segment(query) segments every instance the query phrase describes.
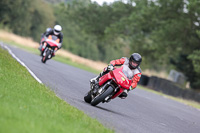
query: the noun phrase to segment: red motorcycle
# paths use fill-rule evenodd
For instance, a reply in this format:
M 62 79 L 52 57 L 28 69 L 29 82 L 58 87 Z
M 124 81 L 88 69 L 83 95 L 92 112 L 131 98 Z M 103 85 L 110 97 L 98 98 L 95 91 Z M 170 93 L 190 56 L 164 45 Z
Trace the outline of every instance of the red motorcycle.
M 95 106 L 101 102 L 104 103 L 104 102 L 108 102 L 112 99 L 116 98 L 117 97 L 126 89 L 128 90 L 131 84 L 131 80 L 128 79 L 123 72 L 123 67 L 119 67 L 121 68 L 117 68 L 112 71 L 111 71 L 103 76 L 99 79 L 99 83 L 93 83 L 95 82 L 90 83 L 91 90 L 87 93 L 84 97 L 85 102 L 89 103 L 93 106 Z
M 42 40 L 43 46 L 45 46 L 45 48 L 43 52 L 41 53 L 42 59 L 41 61 L 44 63 L 49 59 L 51 59 L 53 55 L 54 50 L 57 49 L 58 49 L 58 47 L 62 44 L 59 44 L 60 39 L 56 36 L 52 35 L 49 35 L 48 38 L 45 39 L 44 37 Z

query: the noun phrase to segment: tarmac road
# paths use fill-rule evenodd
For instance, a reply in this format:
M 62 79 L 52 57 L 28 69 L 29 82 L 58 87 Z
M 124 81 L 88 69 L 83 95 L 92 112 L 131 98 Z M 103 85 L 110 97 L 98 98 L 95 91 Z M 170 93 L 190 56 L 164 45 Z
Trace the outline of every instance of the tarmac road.
M 89 104 L 85 103 L 83 98 L 86 92 L 89 91 L 89 80 L 95 76 L 97 76 L 89 72 L 68 65 L 52 60 L 48 60 L 45 65 L 41 61 L 41 56 L 33 54 L 14 47 L 8 46 L 16 56 L 27 65 L 44 84 L 48 86 L 61 98 L 71 105 L 83 111 L 90 116 L 97 119 L 104 125 L 109 128 L 114 129 L 118 133 L 200 133 L 200 111 L 191 107 L 185 105 L 169 99 L 167 99 L 162 96 L 151 93 L 138 88 L 130 92 L 128 97 L 124 100 L 117 98 L 108 103 L 100 103 L 98 106 L 94 107 Z

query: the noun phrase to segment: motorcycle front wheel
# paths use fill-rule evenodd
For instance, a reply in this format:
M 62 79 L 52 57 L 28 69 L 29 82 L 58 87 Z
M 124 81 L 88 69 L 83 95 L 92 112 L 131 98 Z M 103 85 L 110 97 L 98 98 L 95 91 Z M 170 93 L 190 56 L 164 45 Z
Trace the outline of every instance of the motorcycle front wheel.
M 98 95 L 91 101 L 91 105 L 94 106 L 95 106 L 104 100 L 107 96 L 111 95 L 114 90 L 115 89 L 111 86 L 109 86 L 104 92 Z
M 87 93 L 86 94 L 84 97 L 85 102 L 90 103 L 92 100 L 91 92 L 90 91 Z
M 51 54 L 50 50 L 47 50 L 46 55 L 44 56 L 42 56 L 42 60 L 40 60 L 44 63 L 46 63 L 46 59 L 47 60 L 49 55 Z

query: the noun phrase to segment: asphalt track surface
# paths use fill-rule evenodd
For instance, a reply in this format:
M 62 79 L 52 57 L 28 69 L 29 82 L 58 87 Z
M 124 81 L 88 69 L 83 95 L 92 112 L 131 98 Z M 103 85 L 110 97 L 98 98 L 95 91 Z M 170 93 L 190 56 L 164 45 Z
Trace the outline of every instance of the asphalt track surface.
M 196 109 L 169 99 L 165 98 L 162 96 L 148 92 L 138 88 L 129 93 L 129 96 L 124 100 L 117 98 L 108 103 L 100 103 L 98 106 L 94 107 L 89 104 L 85 103 L 83 98 L 85 94 L 89 89 L 89 80 L 97 75 L 62 63 L 52 60 L 48 60 L 45 65 L 41 61 L 41 57 L 38 55 L 32 54 L 21 49 L 9 46 L 9 47 L 16 56 L 30 68 L 41 81 L 55 92 L 57 96 L 61 98 L 71 105 L 83 111 L 90 116 L 97 119 L 104 125 L 109 128 L 114 129 L 118 133 L 200 133 L 200 111 Z

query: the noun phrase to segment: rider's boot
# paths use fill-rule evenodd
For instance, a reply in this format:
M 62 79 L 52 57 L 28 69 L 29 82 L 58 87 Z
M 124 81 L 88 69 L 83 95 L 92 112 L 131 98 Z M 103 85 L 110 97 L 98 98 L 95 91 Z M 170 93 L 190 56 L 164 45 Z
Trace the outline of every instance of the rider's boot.
M 102 71 L 99 75 L 94 78 L 91 79 L 90 82 L 91 83 L 95 84 L 99 82 L 99 78 L 103 76 L 104 75 Z
M 125 91 L 118 96 L 122 99 L 125 99 L 128 95 L 128 90 L 123 90 Z
M 55 53 L 53 53 L 52 56 L 53 58 L 55 55 Z
M 44 51 L 44 50 L 43 46 L 41 50 L 40 56 L 42 56 Z
M 58 49 L 59 48 L 55 48 L 52 54 L 52 57 L 51 58 L 55 56 L 55 54 Z
M 53 52 L 51 58 L 55 56 L 55 52 Z

